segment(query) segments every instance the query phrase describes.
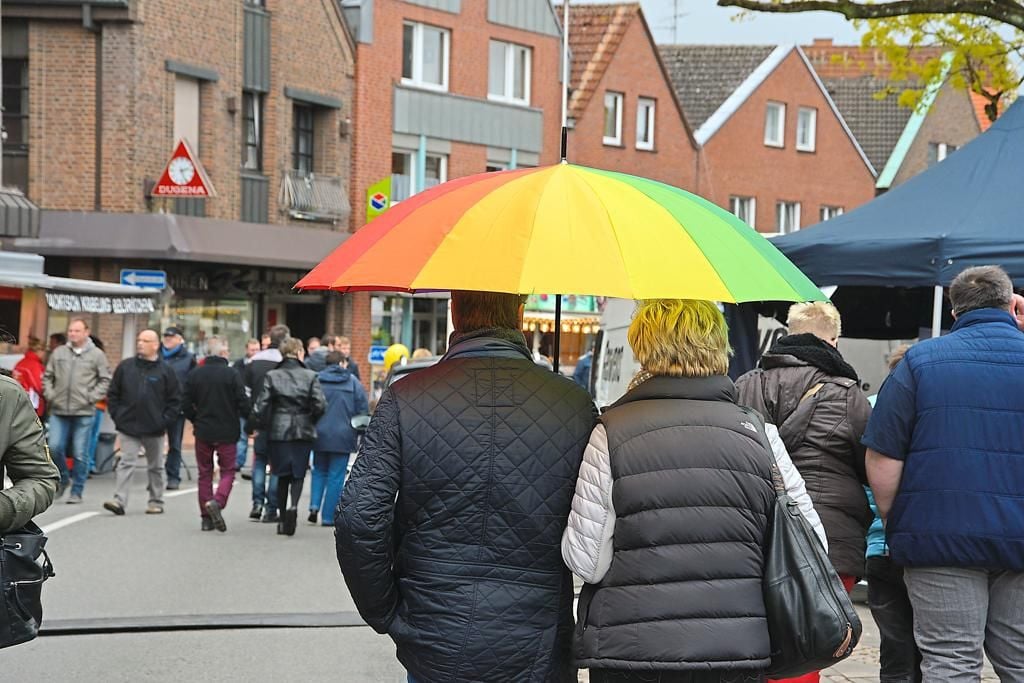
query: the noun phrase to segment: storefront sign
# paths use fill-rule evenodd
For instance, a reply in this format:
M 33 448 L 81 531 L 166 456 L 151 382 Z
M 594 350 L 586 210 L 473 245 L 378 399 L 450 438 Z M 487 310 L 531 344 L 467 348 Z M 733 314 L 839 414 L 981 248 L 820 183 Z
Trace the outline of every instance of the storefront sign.
M 198 158 L 193 152 L 186 140 L 182 138 L 176 147 L 171 158 L 157 183 L 152 191 L 152 196 L 197 197 L 211 197 L 216 195 L 211 182 Z
M 45 296 L 49 309 L 54 311 L 105 314 L 145 314 L 152 313 L 155 309 L 153 299 L 146 297 L 100 296 L 57 292 L 46 292 Z
M 562 313 L 569 313 L 574 312 L 581 313 L 598 313 L 597 297 L 580 295 L 562 295 Z M 540 311 L 551 312 L 555 311 L 556 296 L 548 294 L 528 295 L 525 307 L 525 311 Z
M 381 345 L 372 345 L 368 357 L 369 363 L 373 365 L 384 365 L 384 358 L 388 347 Z
M 366 220 L 369 221 L 374 219 L 388 209 L 390 205 L 391 187 L 391 175 L 368 187 L 367 193 L 367 210 Z

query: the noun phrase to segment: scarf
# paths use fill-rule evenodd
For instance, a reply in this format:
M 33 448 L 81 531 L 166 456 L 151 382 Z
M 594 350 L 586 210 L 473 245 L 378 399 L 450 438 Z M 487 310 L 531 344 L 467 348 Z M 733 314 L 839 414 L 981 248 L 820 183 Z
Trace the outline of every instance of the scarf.
M 782 336 L 772 347 L 769 352 L 770 355 L 789 355 L 817 368 L 829 375 L 835 377 L 844 377 L 860 382 L 855 369 L 847 363 L 836 348 L 810 333 Z

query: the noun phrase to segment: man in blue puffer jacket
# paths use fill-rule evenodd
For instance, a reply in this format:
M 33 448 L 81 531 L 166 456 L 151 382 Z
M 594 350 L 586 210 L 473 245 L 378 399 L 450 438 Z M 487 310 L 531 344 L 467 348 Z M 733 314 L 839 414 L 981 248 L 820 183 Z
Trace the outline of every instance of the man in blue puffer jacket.
M 984 648 L 1001 680 L 1024 681 L 1024 511 L 1024 332 L 1024 315 L 1007 274 L 997 266 L 986 266 L 964 270 L 953 282 L 949 291 L 956 323 L 948 336 L 924 341 L 911 348 L 883 386 L 862 442 L 868 447 L 867 466 L 870 483 L 883 520 L 893 562 L 905 567 L 904 575 L 914 614 L 916 641 L 922 653 L 923 680 L 950 683 L 980 680 Z
M 368 413 L 368 399 L 362 384 L 348 369 L 348 360 L 340 351 L 329 351 L 325 357 L 325 367 L 318 375 L 327 403 L 326 411 L 317 424 L 317 437 L 314 447 L 314 464 L 312 477 L 309 522 L 316 525 L 318 513 L 322 510 L 322 526 L 333 526 L 335 510 L 339 502 L 350 456 L 357 448 L 357 434 L 351 426 L 351 417 Z

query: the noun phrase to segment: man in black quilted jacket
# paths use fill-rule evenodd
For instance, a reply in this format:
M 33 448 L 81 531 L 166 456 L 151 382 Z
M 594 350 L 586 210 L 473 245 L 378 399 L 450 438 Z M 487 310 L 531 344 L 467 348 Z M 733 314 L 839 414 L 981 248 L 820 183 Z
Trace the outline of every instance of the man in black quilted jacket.
M 360 615 L 377 631 L 391 636 L 411 682 L 432 683 L 455 681 L 558 682 L 576 680 L 571 658 L 573 584 L 560 556 L 560 538 L 567 519 L 583 452 L 597 416 L 592 401 L 578 384 L 535 365 L 521 330 L 521 296 L 478 292 L 452 292 L 454 330 L 448 351 L 437 365 L 408 375 L 387 389 L 378 404 L 343 495 L 336 519 L 337 557 Z

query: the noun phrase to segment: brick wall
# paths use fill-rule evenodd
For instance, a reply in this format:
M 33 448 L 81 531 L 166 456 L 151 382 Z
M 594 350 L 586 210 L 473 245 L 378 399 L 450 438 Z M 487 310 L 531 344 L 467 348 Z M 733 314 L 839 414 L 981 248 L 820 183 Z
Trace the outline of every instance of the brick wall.
M 947 83 L 939 92 L 931 109 L 926 117 L 893 182 L 893 186 L 900 184 L 928 168 L 929 154 L 930 143 L 943 143 L 960 147 L 966 144 L 980 134 L 981 130 L 967 91 L 958 89 Z

